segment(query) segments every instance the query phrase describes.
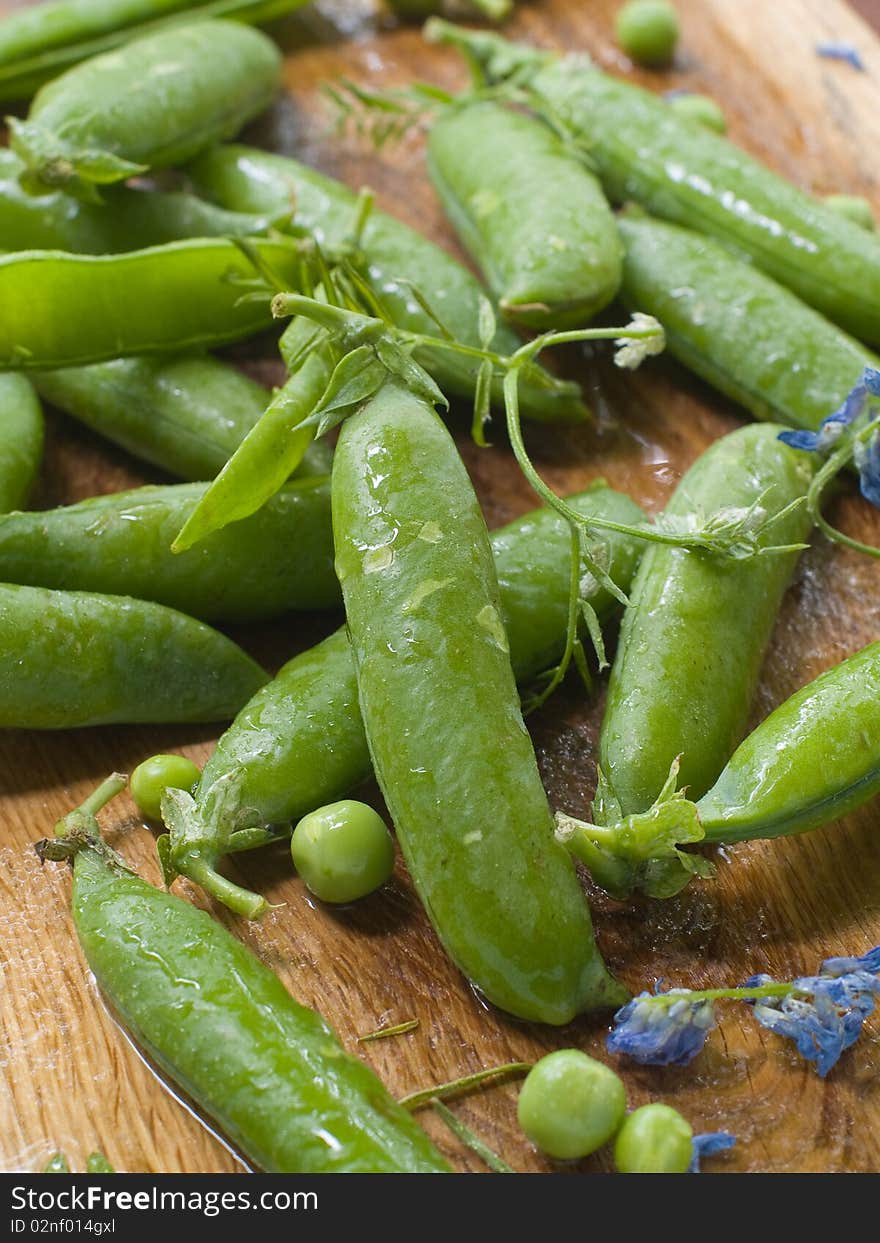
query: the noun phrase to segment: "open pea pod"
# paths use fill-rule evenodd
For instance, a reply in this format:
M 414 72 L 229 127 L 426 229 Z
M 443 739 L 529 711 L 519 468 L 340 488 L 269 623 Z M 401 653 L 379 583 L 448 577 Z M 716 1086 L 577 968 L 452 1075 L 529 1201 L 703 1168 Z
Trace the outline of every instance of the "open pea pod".
M 57 251 L 27 251 L 0 257 L 0 370 L 28 370 L 75 366 L 133 355 L 178 352 L 219 346 L 250 336 L 272 323 L 268 297 L 251 263 L 233 242 L 220 239 L 194 239 L 117 255 L 75 255 Z M 291 288 L 297 288 L 301 277 L 300 251 L 292 241 L 253 238 L 251 245 Z

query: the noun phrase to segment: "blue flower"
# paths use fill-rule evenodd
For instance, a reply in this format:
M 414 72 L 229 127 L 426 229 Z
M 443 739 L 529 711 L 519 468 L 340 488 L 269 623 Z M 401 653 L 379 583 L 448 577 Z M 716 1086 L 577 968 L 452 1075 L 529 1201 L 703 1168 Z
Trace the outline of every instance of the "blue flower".
M 860 379 L 853 387 L 838 410 L 823 419 L 817 431 L 797 430 L 780 432 L 779 440 L 796 449 L 823 452 L 832 450 L 846 430 L 864 413 L 869 397 L 880 397 L 880 369 L 865 368 Z M 855 464 L 859 470 L 862 495 L 874 505 L 880 509 L 880 434 L 875 434 L 866 445 L 856 445 Z
M 876 996 L 880 994 L 880 946 L 860 958 L 830 958 L 822 964 L 819 975 L 793 980 L 790 993 L 783 997 L 759 999 L 754 1004 L 754 1016 L 762 1026 L 794 1041 L 798 1051 L 805 1059 L 815 1062 L 819 1075 L 824 1078 L 836 1063 L 843 1052 L 858 1039 L 865 1020 L 874 1010 Z M 771 982 L 768 976 L 759 976 L 747 982 L 747 987 L 758 986 Z
M 858 51 L 853 45 L 842 43 L 823 43 L 816 46 L 817 55 L 824 58 L 840 60 L 849 64 L 855 69 L 861 72 L 865 72 L 865 65 Z
M 692 1142 L 692 1157 L 687 1173 L 701 1173 L 700 1165 L 701 1159 L 732 1148 L 736 1142 L 736 1137 L 728 1132 L 721 1131 L 712 1133 L 706 1133 L 694 1136 Z
M 701 1051 L 715 1022 L 714 1003 L 701 997 L 692 999 L 688 990 L 674 989 L 661 995 L 664 1001 L 654 1000 L 658 995 L 645 992 L 634 998 L 614 1016 L 614 1027 L 607 1039 L 607 1048 L 611 1053 L 625 1054 L 641 1065 L 686 1065 Z M 669 997 L 677 997 L 676 1001 L 666 1002 Z

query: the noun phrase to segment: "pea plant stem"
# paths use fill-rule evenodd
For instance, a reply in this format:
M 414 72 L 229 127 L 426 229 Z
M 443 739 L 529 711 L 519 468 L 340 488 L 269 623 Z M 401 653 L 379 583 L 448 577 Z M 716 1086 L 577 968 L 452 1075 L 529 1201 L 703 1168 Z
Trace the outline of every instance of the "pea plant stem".
M 474 1089 L 490 1083 L 494 1084 L 527 1074 L 532 1067 L 532 1063 L 524 1062 L 510 1062 L 493 1068 L 485 1069 L 443 1084 L 416 1091 L 400 1098 L 399 1103 L 408 1110 L 414 1111 L 441 1101 L 465 1094 Z

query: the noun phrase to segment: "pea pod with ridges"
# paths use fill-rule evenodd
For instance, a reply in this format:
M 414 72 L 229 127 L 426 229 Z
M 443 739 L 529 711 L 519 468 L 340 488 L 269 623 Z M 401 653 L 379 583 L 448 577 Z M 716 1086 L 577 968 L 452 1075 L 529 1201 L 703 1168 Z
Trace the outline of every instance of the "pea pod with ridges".
M 114 183 L 148 170 L 166 168 L 193 158 L 201 151 L 231 136 L 269 104 L 280 83 L 281 54 L 263 34 L 236 22 L 202 21 L 139 38 L 122 48 L 84 62 L 42 88 L 33 99 L 26 121 L 9 118 L 11 147 L 27 166 L 23 181 L 36 192 L 57 189 L 99 202 L 98 185 Z
M 28 251 L 0 257 L 0 370 L 43 369 L 83 365 L 126 356 L 196 350 L 229 343 L 250 336 L 272 324 L 268 301 L 241 298 L 255 275 L 253 266 L 230 240 L 194 239 L 111 256 L 74 255 L 58 251 Z M 295 287 L 301 271 L 295 245 L 280 240 L 254 239 L 250 245 Z
M 210 536 L 195 549 L 175 556 L 169 548 L 185 517 L 205 490 L 204 483 L 145 488 L 98 497 L 56 510 L 0 516 L 0 581 L 57 589 L 88 591 L 155 601 L 206 621 L 240 623 L 270 618 L 291 609 L 320 609 L 338 606 L 341 597 L 334 571 L 328 479 L 315 478 L 281 489 L 256 515 Z
M 38 473 L 42 458 L 44 435 L 43 415 L 37 395 L 33 387 L 25 377 L 16 374 L 0 375 L 0 514 L 16 509 L 25 502 Z
M 781 600 L 798 559 L 795 552 L 769 554 L 738 561 L 662 545 L 652 545 L 644 554 L 631 591 L 611 674 L 598 761 L 624 816 L 649 809 L 660 792 L 676 757 L 681 756 L 680 780 L 697 799 L 712 785 L 743 734 L 765 651 Z M 807 455 L 794 452 L 778 441 L 778 426 L 750 424 L 716 441 L 684 475 L 665 513 L 678 518 L 698 512 L 710 514 L 729 507 L 746 509 L 760 502 L 769 517 L 805 495 L 813 469 Z M 800 543 L 810 531 L 810 519 L 803 505 L 775 522 L 762 542 L 779 546 Z
M 593 940 L 590 917 L 573 865 L 553 836 L 553 823 L 530 740 L 522 720 L 502 619 L 491 546 L 473 489 L 450 436 L 431 406 L 390 382 L 342 425 L 332 476 L 334 542 L 357 678 L 358 696 L 373 765 L 417 891 L 444 947 L 464 974 L 490 1001 L 516 1016 L 561 1025 L 583 1010 L 616 1004 L 624 992 L 608 974 Z
M 125 781 L 110 778 L 106 795 L 101 790 L 55 829 L 61 841 L 41 844 L 42 853 L 51 858 L 69 828 L 79 832 L 69 848 L 75 850 L 72 903 L 75 928 L 85 960 L 107 999 L 132 1035 L 176 1085 L 182 1088 L 254 1165 L 267 1172 L 290 1173 L 446 1172 L 447 1165 L 411 1115 L 395 1102 L 374 1073 L 359 1059 L 347 1053 L 319 1014 L 297 1003 L 272 971 L 215 919 L 180 898 L 149 885 L 109 856 L 97 837 L 92 809 Z
M 122 187 L 110 187 L 104 192 L 102 205 L 87 204 L 61 192 L 35 196 L 24 190 L 19 181 L 24 165 L 12 152 L 3 148 L 0 152 L 0 242 L 5 250 L 55 249 L 79 253 L 108 254 L 143 248 L 189 237 L 209 237 L 250 236 L 266 234 L 273 225 L 281 227 L 288 222 L 279 214 L 273 217 L 230 212 L 184 192 L 143 191 Z
M 256 693 L 222 737 L 204 769 L 197 800 L 201 807 L 219 779 L 235 772 L 242 773 L 241 805 L 252 809 L 257 825 L 286 825 L 317 807 L 341 798 L 371 775 L 370 759 L 358 706 L 355 672 L 348 638 L 344 628 L 290 661 L 268 685 Z M 544 508 L 525 515 L 490 535 L 500 589 L 501 613 L 515 676 L 526 684 L 560 658 L 565 644 L 568 603 L 569 528 L 554 510 Z M 601 484 L 568 500 L 578 511 L 632 524 L 641 520 L 641 511 L 630 498 Z M 609 573 L 624 591 L 628 590 L 641 550 L 633 539 L 609 535 Z M 605 590 L 597 588 L 589 599 L 603 624 L 613 615 L 617 604 Z
M 880 793 L 880 642 L 875 642 L 826 672 L 794 694 L 766 718 L 740 745 L 711 789 L 696 804 L 707 842 L 731 842 L 805 832 L 846 814 Z
M 0 101 L 27 99 L 42 85 L 81 61 L 114 49 L 166 25 L 191 23 L 195 19 L 222 18 L 253 24 L 268 22 L 302 6 L 303 0 L 183 0 L 90 0 L 52 0 L 6 15 L 0 22 Z
M 469 252 L 481 268 L 504 316 L 511 322 L 538 329 L 575 327 L 585 323 L 614 297 L 620 284 L 621 247 L 612 212 L 598 183 L 583 161 L 543 122 L 497 103 L 481 101 L 449 106 L 432 125 L 428 145 L 428 170 L 446 213 Z
M 178 477 L 193 482 L 214 479 L 254 425 L 260 420 L 271 398 L 267 391 L 235 368 L 208 355 L 186 354 L 144 358 L 124 358 L 89 366 L 31 372 L 31 380 L 41 395 L 49 402 L 139 458 Z M 333 452 L 324 440 L 311 443 L 297 472 L 297 476 L 328 474 Z
M 752 265 L 745 263 L 711 238 L 636 213 L 620 217 L 619 225 L 625 248 L 621 296 L 627 306 L 655 316 L 663 325 L 669 352 L 707 382 L 748 409 L 755 417 L 813 430 L 844 401 L 866 367 L 880 367 L 880 358 Z
M 527 85 L 539 113 L 542 105 L 585 146 L 607 194 L 614 202 L 636 201 L 655 214 L 713 236 L 750 258 L 756 265 L 854 335 L 880 345 L 880 240 L 777 174 L 720 135 L 683 119 L 659 96 L 600 71 L 584 56 L 561 57 L 507 41 L 492 32 L 463 30 L 434 19 L 429 25 L 430 38 L 455 44 L 479 64 L 490 83 L 512 79 Z
M 360 238 L 369 286 L 388 308 L 395 323 L 409 331 L 437 336 L 438 326 L 413 297 L 412 286 L 421 291 L 456 340 L 475 347 L 480 343 L 480 305 L 483 290 L 468 270 L 429 240 L 386 213 L 373 209 Z M 344 185 L 294 160 L 244 146 L 230 145 L 205 152 L 188 170 L 198 193 L 233 211 L 270 214 L 296 207 L 296 223 L 313 234 L 330 253 L 345 245 L 354 227 L 356 195 Z M 533 420 L 581 420 L 587 416 L 577 386 L 556 381 L 538 367 L 521 375 L 520 400 L 523 413 Z M 473 397 L 478 365 L 451 352 L 424 348 L 415 351 L 415 356 L 450 396 Z M 521 344 L 514 331 L 501 323 L 491 346 L 501 354 L 510 354 Z M 492 392 L 500 408 L 502 404 L 500 384 Z
M 160 605 L 123 597 L 4 584 L 0 586 L 0 649 L 4 653 L 0 673 L 0 728 L 57 729 L 110 723 L 207 722 L 231 718 L 268 679 L 263 670 L 229 639 L 190 617 Z

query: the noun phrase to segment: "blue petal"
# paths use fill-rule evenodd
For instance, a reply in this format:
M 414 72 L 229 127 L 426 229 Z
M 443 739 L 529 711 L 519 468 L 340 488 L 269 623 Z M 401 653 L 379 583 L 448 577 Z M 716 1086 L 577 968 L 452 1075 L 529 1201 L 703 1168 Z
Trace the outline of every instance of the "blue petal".
M 860 482 L 860 489 L 863 497 L 876 507 L 880 509 L 880 433 L 874 433 L 866 447 L 866 451 L 859 460 Z
M 862 383 L 871 395 L 880 396 L 880 370 L 872 368 L 866 367 L 863 373 Z
M 703 999 L 691 1000 L 686 990 L 680 990 L 680 999 L 671 1004 L 654 1002 L 652 993 L 641 993 L 614 1015 L 614 1027 L 607 1039 L 607 1048 L 612 1053 L 625 1054 L 641 1065 L 686 1065 L 702 1050 L 709 1032 L 714 1025 L 714 1006 Z M 662 996 L 677 994 L 679 989 Z
M 778 436 L 779 440 L 793 448 L 808 451 L 816 451 L 819 447 L 819 433 L 803 430 L 782 431 Z
M 875 974 L 880 973 L 880 945 L 866 952 L 863 956 L 854 958 L 836 957 L 826 959 L 821 965 L 819 974 L 827 976 L 839 976 L 861 971 Z
M 692 1142 L 692 1157 L 687 1173 L 701 1173 L 700 1165 L 701 1159 L 732 1148 L 736 1142 L 736 1137 L 728 1132 L 721 1131 L 712 1133 L 706 1133 L 694 1136 Z
M 816 46 L 816 52 L 820 57 L 844 61 L 860 72 L 865 72 L 865 66 L 857 49 L 852 45 L 844 43 L 823 43 Z
M 880 994 L 880 979 L 869 971 L 859 970 L 835 976 L 804 977 L 793 981 L 794 992 L 783 998 L 765 999 L 755 1003 L 753 1014 L 761 1025 L 794 1042 L 798 1051 L 806 1060 L 815 1062 L 819 1075 L 824 1078 L 842 1055 L 859 1037 L 864 1022 L 874 1009 L 874 994 Z

